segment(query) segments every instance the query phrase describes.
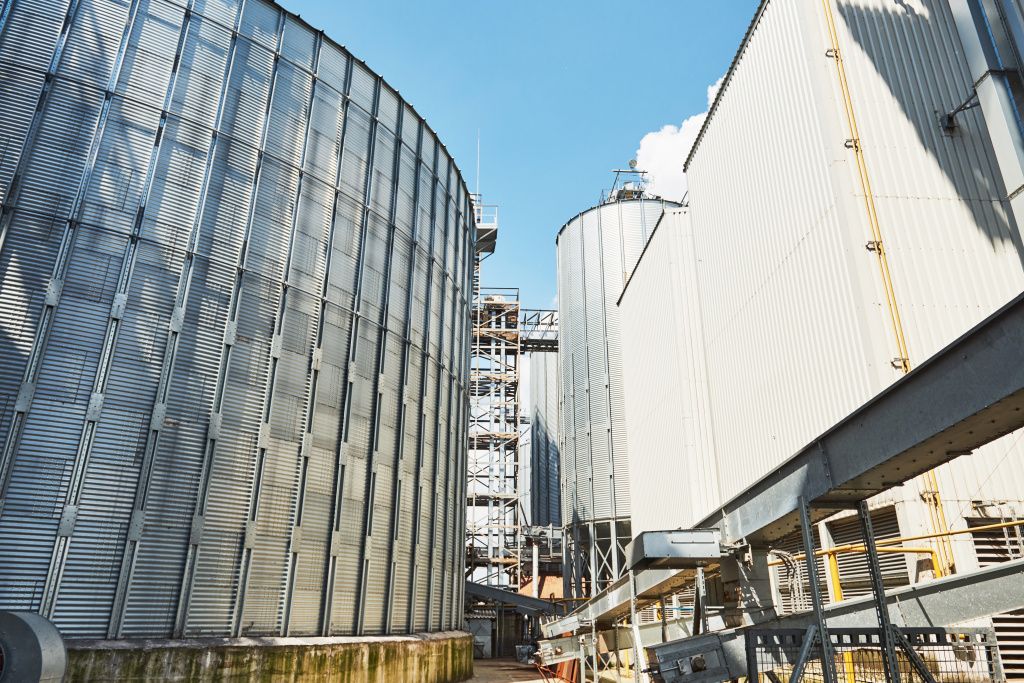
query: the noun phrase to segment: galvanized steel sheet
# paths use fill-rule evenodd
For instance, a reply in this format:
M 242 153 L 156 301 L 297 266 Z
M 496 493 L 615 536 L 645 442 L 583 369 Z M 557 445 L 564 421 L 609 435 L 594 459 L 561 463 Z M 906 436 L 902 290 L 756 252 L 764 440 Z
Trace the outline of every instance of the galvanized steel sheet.
M 0 548 L 0 608 L 43 612 L 70 638 L 374 634 L 450 629 L 461 623 L 462 519 L 468 295 L 474 235 L 469 194 L 453 161 L 420 117 L 379 77 L 319 32 L 267 0 L 180 3 L 169 0 L 85 0 L 69 3 L 14 0 L 0 30 L 0 264 L 4 279 L 0 297 Z

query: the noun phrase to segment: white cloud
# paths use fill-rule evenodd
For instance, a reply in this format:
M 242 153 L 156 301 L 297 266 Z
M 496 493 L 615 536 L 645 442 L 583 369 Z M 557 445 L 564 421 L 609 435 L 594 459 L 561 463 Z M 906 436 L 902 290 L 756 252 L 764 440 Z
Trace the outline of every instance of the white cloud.
M 683 165 L 705 121 L 708 110 L 685 119 L 679 126 L 668 124 L 657 131 L 646 134 L 642 139 L 636 154 L 639 169 L 648 171 L 648 191 L 670 200 L 681 200 L 686 193 L 687 185 Z M 709 110 L 724 80 L 724 76 L 707 88 L 707 101 Z

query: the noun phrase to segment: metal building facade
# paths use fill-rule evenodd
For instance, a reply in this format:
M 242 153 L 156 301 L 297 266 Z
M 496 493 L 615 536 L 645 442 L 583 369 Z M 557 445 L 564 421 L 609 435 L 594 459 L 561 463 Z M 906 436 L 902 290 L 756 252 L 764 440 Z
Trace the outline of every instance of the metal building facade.
M 643 532 L 693 526 L 721 501 L 716 459 L 708 457 L 707 444 L 713 444 L 713 432 L 707 404 L 707 374 L 704 367 L 701 323 L 696 274 L 693 264 L 693 236 L 686 208 L 667 208 L 652 234 L 619 300 L 627 442 L 630 455 L 631 515 L 633 537 Z
M 629 465 L 626 442 L 619 315 L 615 303 L 664 207 L 676 205 L 653 197 L 625 198 L 615 194 L 609 200 L 576 216 L 559 230 L 557 241 L 559 344 L 563 436 L 561 441 L 562 521 L 565 530 L 567 595 L 582 597 L 595 593 L 620 575 L 623 547 L 631 540 L 630 525 Z
M 322 34 L 267 0 L 10 0 L 0 3 L 0 334 L 0 609 L 37 611 L 54 620 L 66 637 L 98 637 L 373 634 L 442 630 L 461 624 L 468 314 L 473 235 L 469 194 L 454 162 L 422 119 L 380 77 Z
M 622 300 L 624 345 L 632 363 L 655 369 L 677 364 L 705 373 L 707 393 L 684 408 L 697 427 L 690 433 L 699 456 L 715 466 L 690 470 L 683 494 L 692 489 L 700 506 L 692 523 L 761 477 L 902 375 L 902 361 L 884 280 L 890 278 L 910 365 L 916 366 L 1024 289 L 1020 218 L 1012 213 L 980 109 L 959 112 L 955 131 L 946 131 L 937 113 L 952 111 L 971 97 L 973 87 L 948 1 L 916 0 L 898 5 L 880 0 L 766 0 L 759 9 L 687 163 L 689 227 L 679 224 L 675 239 L 659 233 L 641 260 Z M 1020 434 L 1013 434 L 937 470 L 943 521 L 929 518 L 936 490 L 923 478 L 894 490 L 875 503 L 897 502 L 902 533 L 929 533 L 942 525 L 963 528 L 965 517 L 1021 517 L 1024 473 Z M 656 459 L 675 457 L 680 428 L 649 419 L 651 449 L 635 455 L 633 500 L 645 500 Z M 663 375 L 647 373 L 647 392 L 627 390 L 627 416 L 649 414 Z M 691 310 L 684 319 L 657 315 L 651 296 L 658 291 Z M 953 558 L 960 569 L 976 563 L 967 539 L 953 542 Z M 846 89 L 837 77 L 837 53 L 845 66 Z M 884 244 L 888 275 L 879 268 L 879 247 Z M 858 153 L 870 183 L 865 194 Z M 1000 513 L 982 512 L 1000 500 Z M 850 134 L 850 111 L 854 112 L 856 136 Z
M 537 527 L 548 526 L 561 527 L 561 494 L 559 441 L 560 427 L 559 399 L 560 391 L 560 380 L 558 370 L 558 354 L 551 352 L 534 352 L 529 355 L 530 433 L 530 524 Z

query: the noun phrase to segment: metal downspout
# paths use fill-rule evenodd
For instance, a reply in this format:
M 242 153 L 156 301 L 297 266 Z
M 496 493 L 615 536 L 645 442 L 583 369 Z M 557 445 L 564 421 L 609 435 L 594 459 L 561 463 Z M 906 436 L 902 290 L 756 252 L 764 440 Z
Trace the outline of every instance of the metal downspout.
M 884 244 L 856 116 L 840 46 L 831 0 L 820 0 L 827 26 L 831 48 L 826 54 L 835 62 L 837 79 L 841 92 L 850 137 L 845 145 L 854 152 L 859 180 L 872 239 L 868 246 L 876 255 L 886 299 L 887 308 L 899 355 L 891 363 L 904 374 L 911 372 L 911 363 L 890 268 Z M 921 493 L 928 509 L 932 529 L 939 533 L 948 532 L 949 528 L 944 511 L 937 478 L 933 469 L 922 475 L 926 489 Z M 943 557 L 943 573 L 953 568 L 952 547 L 944 536 L 939 542 L 940 553 Z

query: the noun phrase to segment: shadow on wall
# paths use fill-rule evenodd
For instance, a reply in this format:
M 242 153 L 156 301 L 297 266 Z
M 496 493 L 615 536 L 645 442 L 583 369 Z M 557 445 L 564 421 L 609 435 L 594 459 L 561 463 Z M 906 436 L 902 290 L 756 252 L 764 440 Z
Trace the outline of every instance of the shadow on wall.
M 534 494 L 538 497 L 532 504 L 535 518 L 531 522 L 536 526 L 561 525 L 561 506 L 559 482 L 559 468 L 557 435 L 552 433 L 544 419 L 538 419 L 531 428 L 533 444 L 533 480 Z
M 948 4 L 945 0 L 901 0 L 886 8 L 870 7 L 856 0 L 837 0 L 838 11 L 857 45 L 866 55 L 915 130 L 918 140 L 969 208 L 976 224 L 992 245 L 1013 246 L 1024 266 L 1024 246 L 1006 200 L 1007 193 L 991 153 L 972 154 L 967 136 L 977 137 L 986 148 L 991 147 L 980 110 L 975 108 L 957 115 L 958 129 L 950 135 L 943 131 L 940 118 L 972 97 L 972 81 L 961 56 L 962 48 Z M 936 73 L 945 73 L 942 80 L 924 84 L 924 78 Z M 1002 209 L 991 206 L 998 199 Z

